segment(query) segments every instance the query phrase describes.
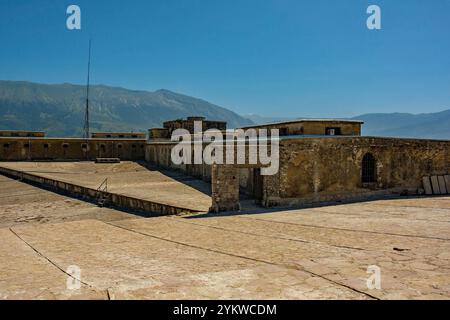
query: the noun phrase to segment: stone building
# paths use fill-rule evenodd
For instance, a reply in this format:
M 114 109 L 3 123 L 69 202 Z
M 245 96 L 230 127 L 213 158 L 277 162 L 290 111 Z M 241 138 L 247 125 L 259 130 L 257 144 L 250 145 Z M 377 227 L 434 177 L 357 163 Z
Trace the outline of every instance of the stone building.
M 208 120 L 204 117 L 189 117 L 186 119 L 180 119 L 169 121 L 164 122 L 163 128 L 153 128 L 149 129 L 149 135 L 148 133 L 149 140 L 153 141 L 164 140 L 169 140 L 173 132 L 178 129 L 184 129 L 193 134 L 194 132 L 194 126 L 195 122 L 201 123 L 201 130 L 204 131 L 211 129 L 216 129 L 222 131 L 226 131 L 226 122 L 220 121 L 214 121 Z
M 97 158 L 119 158 L 123 160 L 144 160 L 146 139 L 113 139 L 109 138 L 101 139 L 61 138 L 31 138 L 9 137 L 11 138 L 0 137 L 0 161 L 40 161 L 44 160 L 49 161 L 54 161 L 69 160 L 73 161 L 86 160 L 94 160 Z
M 345 136 L 361 136 L 361 127 L 364 123 L 363 121 L 351 120 L 325 119 L 301 119 L 299 120 L 271 123 L 245 127 L 242 129 L 278 129 L 280 132 L 280 136 L 310 135 L 338 136 L 342 135 Z
M 208 120 L 204 117 L 188 117 L 186 120 L 180 119 L 164 122 L 163 127 L 168 130 L 170 136 L 174 130 L 179 129 L 187 129 L 190 133 L 194 133 L 194 122 L 201 122 L 202 126 L 202 132 L 211 129 L 216 129 L 221 131 L 226 130 L 226 122 L 220 121 L 214 121 Z
M 243 129 L 278 129 L 280 137 L 281 136 L 310 135 L 327 135 L 361 136 L 361 131 L 362 121 L 350 120 L 324 119 L 300 119 L 298 120 L 264 124 L 244 127 Z
M 215 128 L 224 131 L 227 123 L 218 121 L 208 121 L 204 118 L 191 117 L 186 120 L 167 121 L 162 128 L 149 129 L 149 139 L 137 138 L 107 136 L 87 139 L 65 138 L 51 138 L 28 136 L 0 136 L 0 161 L 25 161 L 40 160 L 65 161 L 94 160 L 98 158 L 119 158 L 123 160 L 146 161 L 157 166 L 180 171 L 211 183 L 212 197 L 211 211 L 235 210 L 239 208 L 241 195 L 252 199 L 263 206 L 290 205 L 300 205 L 333 201 L 354 200 L 361 200 L 397 194 L 422 194 L 424 186 L 422 180 L 424 176 L 448 176 L 450 172 L 450 140 L 433 140 L 368 137 L 361 136 L 362 121 L 355 121 L 310 119 L 248 127 L 243 129 L 279 128 L 281 135 L 279 139 L 279 169 L 275 175 L 262 175 L 261 170 L 265 167 L 260 164 L 234 164 L 230 165 L 212 164 L 173 164 L 171 157 L 172 148 L 178 144 L 170 140 L 171 134 L 175 129 L 182 128 L 192 133 L 194 121 L 201 121 L 203 130 Z M 248 141 L 243 141 L 248 158 L 251 151 Z M 444 191 L 450 192 L 450 186 L 443 186 Z M 204 142 L 203 149 L 208 145 Z
M 361 127 L 364 122 L 358 121 L 308 119 L 303 120 L 247 127 L 243 129 L 256 128 L 279 129 L 281 136 L 279 142 L 279 172 L 271 176 L 261 176 L 262 165 L 222 165 L 190 164 L 174 165 L 171 160 L 171 150 L 177 144 L 162 136 L 156 141 L 149 140 L 146 147 L 146 160 L 156 165 L 171 169 L 180 170 L 188 174 L 212 182 L 212 211 L 234 210 L 239 207 L 239 197 L 244 194 L 264 206 L 289 205 L 299 205 L 347 200 L 361 200 L 397 194 L 423 194 L 422 178 L 426 176 L 439 175 L 448 175 L 450 171 L 450 141 L 372 137 L 361 137 Z

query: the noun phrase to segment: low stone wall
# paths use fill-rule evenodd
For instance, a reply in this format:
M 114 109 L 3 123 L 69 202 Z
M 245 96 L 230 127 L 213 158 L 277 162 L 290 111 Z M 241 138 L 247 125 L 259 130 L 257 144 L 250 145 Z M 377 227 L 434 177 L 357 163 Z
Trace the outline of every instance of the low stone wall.
M 145 156 L 145 139 L 90 139 L 68 138 L 4 138 L 0 137 L 0 161 L 65 161 L 94 160 L 97 158 L 119 158 L 122 160 L 144 160 Z
M 96 202 L 102 198 L 108 199 L 108 205 L 136 213 L 148 217 L 167 215 L 174 215 L 182 213 L 197 213 L 198 211 L 188 209 L 154 202 L 142 199 L 134 198 L 129 196 L 102 191 L 65 182 L 47 178 L 40 176 L 24 172 L 2 167 L 0 167 L 0 174 L 13 178 L 53 191 L 89 201 Z

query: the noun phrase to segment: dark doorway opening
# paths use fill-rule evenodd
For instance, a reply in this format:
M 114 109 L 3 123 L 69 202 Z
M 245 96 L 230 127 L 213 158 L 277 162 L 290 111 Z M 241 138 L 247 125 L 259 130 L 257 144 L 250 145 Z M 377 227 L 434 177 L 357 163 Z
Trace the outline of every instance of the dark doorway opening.
M 372 183 L 376 182 L 376 161 L 374 157 L 371 153 L 368 153 L 364 155 L 362 162 L 362 183 Z
M 261 170 L 260 168 L 257 168 L 253 169 L 253 199 L 254 197 L 256 203 L 260 203 L 262 201 L 263 197 L 263 177 L 261 174 Z

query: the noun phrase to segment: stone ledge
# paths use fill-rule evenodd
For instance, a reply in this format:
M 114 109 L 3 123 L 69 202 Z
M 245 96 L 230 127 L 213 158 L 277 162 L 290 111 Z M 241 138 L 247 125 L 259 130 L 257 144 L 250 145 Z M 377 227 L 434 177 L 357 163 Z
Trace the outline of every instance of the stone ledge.
M 0 167 L 0 174 L 13 178 L 18 179 L 24 182 L 46 189 L 95 203 L 101 198 L 107 198 L 110 206 L 137 213 L 144 216 L 149 217 L 168 215 L 176 215 L 182 213 L 199 213 L 200 211 L 149 201 L 119 194 L 101 191 L 53 179 L 51 179 L 28 173 L 21 171 Z

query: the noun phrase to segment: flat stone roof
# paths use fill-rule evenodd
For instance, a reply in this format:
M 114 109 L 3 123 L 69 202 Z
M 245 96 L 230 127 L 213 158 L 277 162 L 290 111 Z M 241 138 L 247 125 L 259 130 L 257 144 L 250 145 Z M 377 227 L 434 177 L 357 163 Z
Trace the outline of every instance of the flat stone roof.
M 269 126 L 278 125 L 284 125 L 297 123 L 308 122 L 324 122 L 343 123 L 347 123 L 364 124 L 364 121 L 358 120 L 335 119 L 327 119 L 323 118 L 325 119 L 300 119 L 287 121 L 275 122 L 267 123 L 263 124 L 259 124 L 247 126 L 242 127 L 243 129 Z
M 202 212 L 207 212 L 211 206 L 210 189 L 209 184 L 200 180 L 193 180 L 191 185 L 179 181 L 186 181 L 187 177 L 180 173 L 154 169 L 150 169 L 136 162 L 126 161 L 119 163 L 105 163 L 99 164 L 89 161 L 73 162 L 1 162 L 0 166 L 6 168 L 24 172 L 47 178 L 95 189 L 106 179 L 108 179 L 108 192 L 145 200 L 171 206 Z
M 292 210 L 274 209 L 258 209 L 231 214 L 162 217 L 146 219 L 63 196 L 0 176 L 0 275 L 0 299 L 267 299 L 449 299 L 450 259 L 450 197 L 408 198 Z M 70 265 L 80 267 L 82 284 L 80 290 L 69 290 L 66 285 L 70 279 L 65 272 Z M 375 264 L 381 270 L 381 289 L 367 289 L 367 279 L 372 275 L 366 271 Z

